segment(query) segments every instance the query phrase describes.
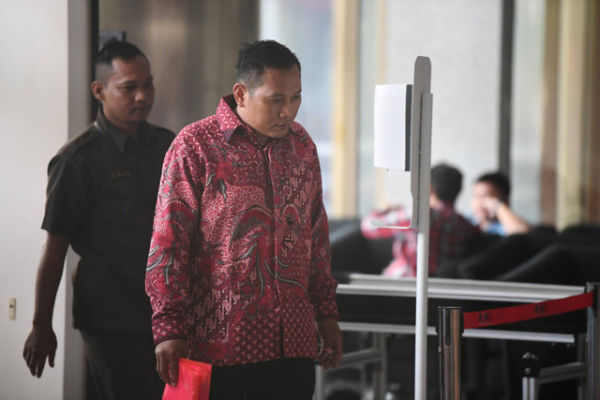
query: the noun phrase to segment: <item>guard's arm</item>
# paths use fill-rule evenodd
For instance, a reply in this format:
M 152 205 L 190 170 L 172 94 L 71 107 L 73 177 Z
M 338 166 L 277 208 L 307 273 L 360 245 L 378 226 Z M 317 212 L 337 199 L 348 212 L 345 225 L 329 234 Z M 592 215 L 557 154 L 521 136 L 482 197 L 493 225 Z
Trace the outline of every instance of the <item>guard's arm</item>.
M 46 242 L 41 257 L 37 273 L 35 291 L 35 308 L 32 329 L 24 345 L 23 356 L 33 376 L 41 377 L 47 357 L 50 366 L 54 367 L 54 359 L 57 345 L 55 333 L 52 328 L 53 311 L 57 292 L 62 275 L 65 258 L 70 241 L 69 237 L 48 232 Z

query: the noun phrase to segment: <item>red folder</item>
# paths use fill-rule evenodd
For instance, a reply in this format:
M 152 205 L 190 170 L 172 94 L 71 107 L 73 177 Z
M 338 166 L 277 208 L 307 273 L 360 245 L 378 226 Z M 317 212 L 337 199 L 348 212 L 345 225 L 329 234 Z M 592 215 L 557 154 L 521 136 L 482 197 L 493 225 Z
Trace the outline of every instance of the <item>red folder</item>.
M 212 365 L 201 362 L 181 358 L 179 361 L 179 373 L 177 385 L 174 387 L 166 383 L 163 395 L 163 400 L 208 400 L 209 396 L 210 382 Z

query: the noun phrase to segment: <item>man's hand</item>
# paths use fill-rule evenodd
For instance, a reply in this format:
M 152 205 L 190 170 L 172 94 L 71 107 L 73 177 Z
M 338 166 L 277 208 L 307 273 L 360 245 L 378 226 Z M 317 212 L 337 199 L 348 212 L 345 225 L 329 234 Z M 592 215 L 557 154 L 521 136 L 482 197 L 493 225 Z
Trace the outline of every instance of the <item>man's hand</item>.
M 178 377 L 178 370 L 179 358 L 183 358 L 187 357 L 188 351 L 188 346 L 185 340 L 172 339 L 174 340 L 168 340 L 160 343 L 156 346 L 155 351 L 157 362 L 156 368 L 161 379 L 168 384 L 174 387 L 177 385 Z
M 54 361 L 57 344 L 56 336 L 52 328 L 52 321 L 53 309 L 58 288 L 62 275 L 65 257 L 70 241 L 69 237 L 48 232 L 46 241 L 39 264 L 36 278 L 35 299 L 35 308 L 33 322 L 33 327 L 24 345 L 23 357 L 33 376 L 41 377 L 47 357 L 50 367 L 54 367 Z
M 318 322 L 318 329 L 323 341 L 323 348 L 318 357 L 318 361 L 321 366 L 326 369 L 333 368 L 337 366 L 342 356 L 342 334 L 339 328 L 337 321 L 333 319 Z
M 498 210 L 502 204 L 502 202 L 498 199 L 494 197 L 488 196 L 483 199 L 483 207 L 485 208 L 487 216 L 488 219 L 491 220 L 497 217 Z
M 23 356 L 33 376 L 41 377 L 46 361 L 47 357 L 49 366 L 54 368 L 54 359 L 57 346 L 57 342 L 55 334 L 50 326 L 45 326 L 43 327 L 34 325 L 24 345 Z

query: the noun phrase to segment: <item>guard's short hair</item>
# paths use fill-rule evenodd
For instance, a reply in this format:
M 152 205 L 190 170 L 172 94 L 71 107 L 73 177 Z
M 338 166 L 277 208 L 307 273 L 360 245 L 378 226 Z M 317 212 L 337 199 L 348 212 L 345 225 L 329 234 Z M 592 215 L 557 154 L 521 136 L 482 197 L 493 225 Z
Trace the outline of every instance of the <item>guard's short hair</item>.
M 300 63 L 297 57 L 288 47 L 273 40 L 262 40 L 243 45 L 238 52 L 238 57 L 235 69 L 236 81 L 243 84 L 250 90 L 257 88 L 262 82 L 262 76 L 266 69 L 290 69 L 296 66 L 301 69 Z
M 119 59 L 127 61 L 139 56 L 141 56 L 148 60 L 144 53 L 136 46 L 128 42 L 114 39 L 106 43 L 96 56 L 94 65 L 95 69 L 96 80 L 106 83 L 108 77 L 107 74 L 112 68 L 112 61 L 115 59 Z
M 453 204 L 458 196 L 462 188 L 462 173 L 456 168 L 448 164 L 442 163 L 431 168 L 431 185 L 433 193 L 442 201 Z
M 494 172 L 489 172 L 484 174 L 477 178 L 476 183 L 488 183 L 494 186 L 497 190 L 501 196 L 501 200 L 508 201 L 510 195 L 511 189 L 510 181 L 506 175 L 499 171 Z

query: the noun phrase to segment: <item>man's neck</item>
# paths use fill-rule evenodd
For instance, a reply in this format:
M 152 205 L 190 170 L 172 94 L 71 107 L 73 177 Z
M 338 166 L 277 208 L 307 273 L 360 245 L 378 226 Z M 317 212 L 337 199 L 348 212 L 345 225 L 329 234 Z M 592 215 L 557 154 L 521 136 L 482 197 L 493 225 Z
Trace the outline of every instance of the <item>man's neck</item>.
M 137 132 L 139 128 L 140 124 L 139 122 L 137 123 L 118 123 L 111 119 L 107 117 L 107 120 L 122 131 L 129 134 L 132 134 Z
M 249 125 L 244 119 L 242 115 L 240 113 L 237 106 L 233 109 L 234 112 L 243 123 L 252 129 L 252 130 L 256 135 L 256 137 L 261 144 L 265 144 L 270 138 L 270 137 L 263 134 Z
M 124 123 L 115 120 L 109 116 L 107 116 L 103 111 L 104 118 L 109 122 L 120 130 L 128 134 L 132 134 L 137 132 L 141 123 L 141 122 Z

